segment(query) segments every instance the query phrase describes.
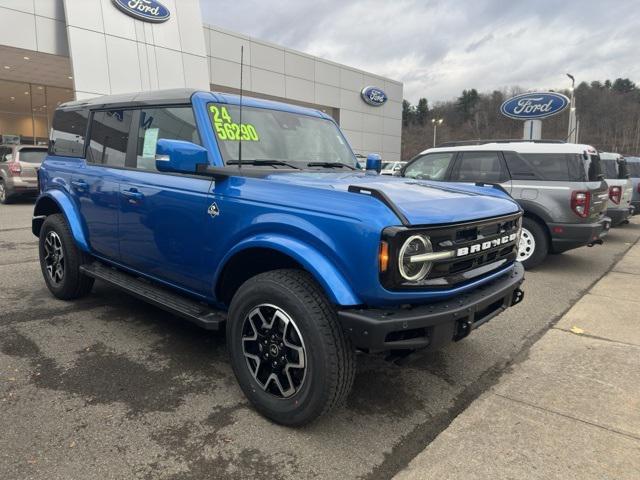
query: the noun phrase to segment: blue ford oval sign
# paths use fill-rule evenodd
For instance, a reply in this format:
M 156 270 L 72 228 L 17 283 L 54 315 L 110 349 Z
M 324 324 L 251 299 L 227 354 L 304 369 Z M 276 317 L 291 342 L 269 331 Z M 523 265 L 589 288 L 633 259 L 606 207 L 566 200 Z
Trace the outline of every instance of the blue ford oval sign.
M 367 86 L 361 91 L 361 95 L 363 100 L 370 105 L 375 106 L 382 106 L 387 100 L 387 96 L 384 91 L 376 87 L 371 86 Z
M 156 0 L 112 0 L 115 6 L 126 14 L 132 17 L 146 22 L 159 23 L 167 21 L 170 16 L 170 11 L 162 4 Z
M 545 118 L 556 114 L 562 111 L 568 106 L 570 102 L 569 98 L 562 94 L 550 92 L 535 92 L 518 95 L 504 102 L 501 106 L 501 112 L 506 116 L 514 119 L 525 120 Z

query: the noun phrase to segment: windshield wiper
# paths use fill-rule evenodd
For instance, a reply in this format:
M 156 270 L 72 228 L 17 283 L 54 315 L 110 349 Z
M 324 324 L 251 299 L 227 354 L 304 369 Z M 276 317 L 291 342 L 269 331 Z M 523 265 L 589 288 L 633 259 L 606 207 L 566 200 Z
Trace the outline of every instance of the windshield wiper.
M 356 170 L 358 169 L 354 167 L 340 162 L 309 162 L 306 166 L 313 167 L 322 167 L 331 168 L 335 167 L 342 168 L 348 168 L 352 170 Z
M 286 166 L 295 169 L 300 169 L 300 167 L 294 165 L 280 160 L 258 159 L 246 160 L 248 159 L 243 159 L 242 162 L 243 165 L 266 166 Z M 240 163 L 238 160 L 231 160 L 226 162 L 226 165 L 236 165 Z

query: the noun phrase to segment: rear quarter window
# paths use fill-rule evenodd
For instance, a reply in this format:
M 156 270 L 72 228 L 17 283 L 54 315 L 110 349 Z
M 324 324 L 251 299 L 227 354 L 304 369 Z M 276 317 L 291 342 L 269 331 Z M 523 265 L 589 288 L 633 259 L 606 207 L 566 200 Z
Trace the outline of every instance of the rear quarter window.
M 521 153 L 516 155 L 522 158 L 515 162 L 512 157 L 511 162 L 507 158 L 507 163 L 511 171 L 512 165 L 516 170 L 516 163 L 519 163 L 520 172 L 523 178 L 535 178 L 539 180 L 552 181 L 571 181 L 578 182 L 599 180 L 600 170 L 599 158 L 596 156 L 584 156 L 580 154 L 550 153 Z
M 606 178 L 610 179 L 614 179 L 618 178 L 618 172 L 616 160 L 612 159 L 602 159 L 601 162 L 603 172 Z
M 54 115 L 49 148 L 49 152 L 53 155 L 75 157 L 82 157 L 84 154 L 85 138 L 88 124 L 88 111 L 84 110 L 75 110 L 71 111 L 57 110 Z

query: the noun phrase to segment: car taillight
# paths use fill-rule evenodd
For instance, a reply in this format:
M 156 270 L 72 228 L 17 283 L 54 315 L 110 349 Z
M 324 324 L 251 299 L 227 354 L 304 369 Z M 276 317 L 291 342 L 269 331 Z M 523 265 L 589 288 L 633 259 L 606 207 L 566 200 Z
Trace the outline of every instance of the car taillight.
M 616 204 L 620 204 L 622 194 L 622 190 L 620 186 L 611 186 L 609 190 L 609 196 L 611 200 L 612 201 Z
M 589 216 L 589 211 L 591 195 L 590 191 L 573 191 L 571 199 L 571 207 L 574 212 L 580 217 L 585 218 Z
M 20 163 L 14 161 L 8 164 L 8 170 L 10 175 L 13 176 L 20 176 L 22 169 Z

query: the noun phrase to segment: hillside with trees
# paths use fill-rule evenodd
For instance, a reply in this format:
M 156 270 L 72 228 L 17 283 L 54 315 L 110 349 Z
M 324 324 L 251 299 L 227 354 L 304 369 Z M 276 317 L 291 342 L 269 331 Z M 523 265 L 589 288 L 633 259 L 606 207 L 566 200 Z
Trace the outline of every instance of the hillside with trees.
M 403 106 L 402 157 L 405 161 L 433 144 L 433 119 L 444 119 L 437 127 L 437 143 L 457 140 L 522 138 L 523 122 L 505 117 L 500 112 L 500 106 L 504 100 L 526 91 L 518 87 L 505 90 L 496 90 L 490 93 L 480 93 L 475 89 L 464 90 L 455 101 L 439 102 L 430 107 L 426 98 L 421 98 L 415 107 L 405 100 Z M 575 89 L 575 102 L 580 125 L 579 142 L 590 144 L 601 150 L 618 152 L 628 155 L 640 155 L 640 88 L 628 78 L 619 78 L 614 81 L 581 82 Z M 567 140 L 569 108 L 562 113 L 543 120 L 542 139 Z M 566 90 L 554 90 L 569 96 L 570 92 Z

